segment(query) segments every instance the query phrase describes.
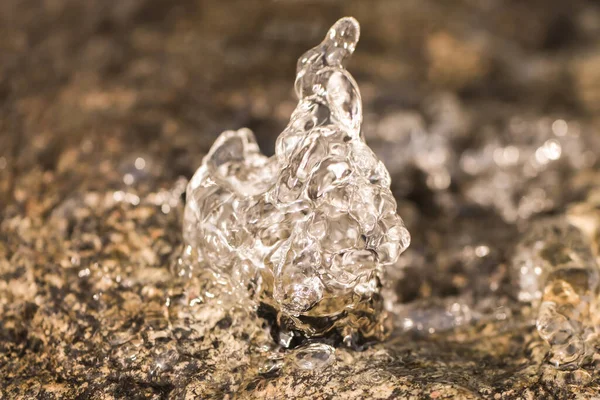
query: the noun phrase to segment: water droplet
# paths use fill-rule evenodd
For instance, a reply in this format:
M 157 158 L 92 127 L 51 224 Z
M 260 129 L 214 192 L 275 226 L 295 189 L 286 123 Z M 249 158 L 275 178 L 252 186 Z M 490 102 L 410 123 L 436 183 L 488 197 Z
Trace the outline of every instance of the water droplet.
M 378 369 L 368 370 L 364 375 L 364 377 L 367 382 L 371 384 L 378 385 L 390 380 L 394 377 L 391 373 L 384 370 Z
M 293 361 L 298 368 L 305 370 L 317 370 L 322 369 L 330 365 L 335 359 L 335 349 L 327 344 L 317 343 L 312 343 L 303 347 L 293 350 Z

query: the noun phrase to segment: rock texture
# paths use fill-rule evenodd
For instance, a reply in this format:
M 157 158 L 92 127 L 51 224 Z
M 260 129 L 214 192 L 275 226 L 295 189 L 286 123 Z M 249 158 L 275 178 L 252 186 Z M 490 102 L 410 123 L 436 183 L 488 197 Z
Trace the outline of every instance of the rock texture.
M 600 6 L 588 1 L 471 2 L 417 1 L 244 1 L 56 0 L 42 2 L 7 0 L 0 2 L 0 278 L 0 393 L 6 399 L 219 398 L 481 398 L 486 399 L 593 398 L 600 392 L 600 379 L 592 361 L 581 369 L 557 370 L 549 364 L 549 349 L 535 329 L 536 304 L 520 303 L 518 282 L 510 273 L 520 239 L 538 219 L 569 214 L 566 210 L 596 208 L 593 194 L 599 185 L 598 74 L 600 67 Z M 414 241 L 400 260 L 386 297 L 396 317 L 393 338 L 359 352 L 338 348 L 311 371 L 301 350 L 279 350 L 271 339 L 269 322 L 238 308 L 225 307 L 212 293 L 219 283 L 200 273 L 191 276 L 176 262 L 182 246 L 181 226 L 185 185 L 220 131 L 247 126 L 254 131 L 262 149 L 272 149 L 296 102 L 290 88 L 298 55 L 315 44 L 336 19 L 351 14 L 361 22 L 361 48 L 349 65 L 361 88 L 364 104 L 363 134 L 391 172 L 392 190 Z M 597 252 L 598 240 L 587 243 Z

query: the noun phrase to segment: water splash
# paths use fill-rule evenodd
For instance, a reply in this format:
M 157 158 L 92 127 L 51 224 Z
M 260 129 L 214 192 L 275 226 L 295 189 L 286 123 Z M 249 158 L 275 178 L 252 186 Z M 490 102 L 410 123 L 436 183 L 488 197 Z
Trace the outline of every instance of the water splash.
M 329 31 L 322 43 L 305 53 L 298 61 L 295 89 L 299 102 L 287 126 L 276 141 L 276 156 L 269 158 L 261 154 L 252 132 L 246 128 L 222 133 L 189 183 L 184 220 L 184 237 L 187 245 L 198 254 L 195 261 L 209 266 L 218 277 L 228 278 L 241 298 L 251 298 L 252 307 L 259 306 L 276 317 L 280 343 L 288 347 L 298 338 L 334 335 L 353 345 L 368 339 L 379 339 L 385 336 L 386 326 L 380 293 L 382 268 L 395 262 L 402 251 L 409 245 L 410 236 L 396 210 L 396 203 L 390 191 L 390 176 L 382 163 L 365 143 L 361 133 L 362 107 L 360 94 L 356 82 L 343 66 L 354 50 L 360 35 L 359 24 L 352 18 L 341 18 Z
M 519 299 L 539 305 L 536 321 L 536 326 L 539 334 L 550 346 L 550 362 L 558 368 L 573 368 L 590 362 L 596 351 L 600 325 L 597 317 L 600 271 L 597 260 L 597 238 L 600 231 L 600 214 L 598 209 L 590 208 L 582 204 L 571 209 L 566 218 L 561 217 L 538 221 L 533 224 L 530 233 L 520 242 L 513 262 L 515 274 L 519 283 Z

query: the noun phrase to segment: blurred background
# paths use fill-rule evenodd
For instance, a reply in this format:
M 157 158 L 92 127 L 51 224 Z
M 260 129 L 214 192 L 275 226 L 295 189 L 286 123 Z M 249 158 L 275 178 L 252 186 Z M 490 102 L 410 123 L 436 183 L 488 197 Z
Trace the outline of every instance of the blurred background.
M 456 1 L 414 0 L 340 1 L 336 0 L 224 1 L 196 0 L 4 0 L 0 6 L 0 96 L 1 100 L 0 135 L 2 190 L 5 199 L 14 171 L 67 169 L 72 175 L 85 174 L 81 165 L 68 163 L 81 148 L 86 151 L 87 163 L 99 158 L 108 162 L 118 154 L 148 153 L 168 178 L 181 174 L 189 177 L 212 139 L 223 129 L 248 126 L 256 132 L 264 150 L 272 153 L 274 139 L 284 126 L 296 102 L 292 90 L 297 57 L 321 40 L 331 23 L 345 15 L 355 16 L 363 26 L 360 44 L 348 68 L 355 75 L 363 94 L 367 116 L 364 126 L 368 139 L 381 133 L 386 140 L 395 135 L 389 127 L 380 127 L 381 119 L 397 112 L 408 112 L 427 128 L 437 110 L 454 119 L 453 134 L 462 134 L 478 127 L 507 122 L 514 113 L 568 113 L 575 118 L 595 117 L 600 109 L 600 4 L 596 1 L 560 1 L 462 0 Z

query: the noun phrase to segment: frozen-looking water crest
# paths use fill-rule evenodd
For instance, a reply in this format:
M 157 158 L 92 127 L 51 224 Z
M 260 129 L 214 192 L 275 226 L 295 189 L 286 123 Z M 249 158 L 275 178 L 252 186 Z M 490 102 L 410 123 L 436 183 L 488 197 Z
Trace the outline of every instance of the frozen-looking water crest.
M 366 144 L 361 133 L 362 107 L 358 86 L 344 65 L 355 49 L 361 31 L 354 18 L 342 18 L 334 24 L 320 44 L 308 51 L 298 59 L 295 87 L 299 102 L 287 126 L 277 139 L 275 156 L 268 158 L 261 153 L 252 132 L 247 129 L 222 132 L 188 185 L 184 222 L 184 238 L 188 247 L 198 254 L 198 264 L 213 269 L 218 276 L 230 279 L 239 299 L 276 317 L 280 343 L 288 347 L 295 338 L 334 335 L 350 345 L 385 336 L 387 325 L 380 292 L 383 267 L 394 264 L 398 257 L 409 245 L 410 236 L 396 210 L 396 202 L 390 191 L 390 176 L 384 165 Z

